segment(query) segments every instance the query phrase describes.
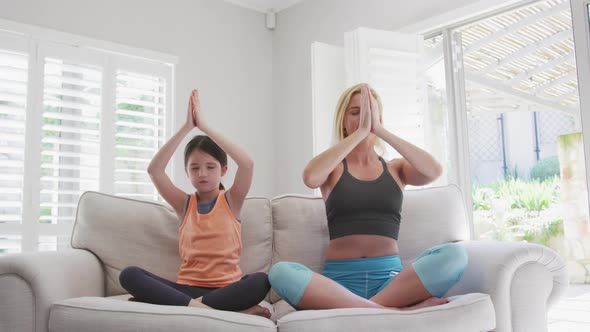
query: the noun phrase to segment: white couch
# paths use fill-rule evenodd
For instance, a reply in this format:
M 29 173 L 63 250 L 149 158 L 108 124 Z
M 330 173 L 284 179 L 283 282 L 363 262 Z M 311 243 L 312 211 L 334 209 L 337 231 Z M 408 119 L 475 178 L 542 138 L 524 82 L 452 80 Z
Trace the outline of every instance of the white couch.
M 66 251 L 7 255 L 0 257 L 0 331 L 89 331 L 309 331 L 502 331 L 546 331 L 547 309 L 562 296 L 568 280 L 563 260 L 550 249 L 535 244 L 470 241 L 466 211 L 459 189 L 454 186 L 405 191 L 399 245 L 404 264 L 411 262 L 423 249 L 450 241 L 462 240 L 469 254 L 468 267 L 459 283 L 447 295 L 452 297 L 449 304 L 406 312 L 372 309 L 348 309 L 295 311 L 272 291 L 263 304 L 270 308 L 273 315 L 271 319 L 237 313 L 187 307 L 163 306 L 127 301 L 129 297 L 119 284 L 118 275 L 127 265 L 136 265 L 174 281 L 179 264 L 177 245 L 177 218 L 170 209 L 160 204 L 117 197 L 89 191 L 81 197 L 72 238 L 72 250 Z M 283 260 L 301 262 L 316 271 L 320 271 L 328 241 L 328 233 L 323 201 L 319 198 L 294 195 L 285 195 L 272 199 L 253 197 L 247 199 L 242 216 L 244 250 L 241 265 L 244 272 L 269 271 L 272 264 Z

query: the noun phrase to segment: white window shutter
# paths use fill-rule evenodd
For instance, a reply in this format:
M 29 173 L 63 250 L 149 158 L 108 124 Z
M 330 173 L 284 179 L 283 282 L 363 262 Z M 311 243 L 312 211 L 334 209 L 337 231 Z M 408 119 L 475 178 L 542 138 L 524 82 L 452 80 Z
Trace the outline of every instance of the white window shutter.
M 23 190 L 24 176 L 25 142 L 28 72 L 29 55 L 26 51 L 26 44 L 22 40 L 6 39 L 2 38 L 2 48 L 0 48 L 0 224 L 4 227 L 20 227 L 23 219 L 23 202 L 24 194 Z M 0 253 L 17 253 L 22 251 L 22 235 L 2 231 L 0 235 Z
M 25 129 L 27 94 L 28 68 L 28 54 L 20 52 L 0 49 L 0 223 L 5 224 L 10 223 L 14 224 L 22 222 L 23 185 L 24 171 L 25 137 Z
M 345 34 L 345 45 L 347 82 L 349 86 L 361 82 L 369 83 L 381 97 L 383 105 L 383 122 L 385 127 L 396 135 L 422 148 L 425 148 L 424 114 L 426 98 L 424 80 L 420 79 L 423 75 L 423 37 L 419 35 L 361 28 Z M 395 158 L 401 155 L 385 144 L 385 158 Z
M 45 56 L 43 75 L 44 79 L 43 90 L 42 132 L 41 140 L 40 222 L 54 224 L 73 224 L 78 200 L 83 191 L 98 190 L 100 158 L 100 123 L 101 107 L 102 69 L 95 65 Z
M 117 107 L 115 117 L 115 144 L 114 193 L 121 196 L 153 200 L 158 199 L 158 193 L 147 173 L 147 168 L 151 160 L 163 143 L 166 125 L 165 119 L 166 103 L 166 79 L 162 77 L 137 73 L 125 70 L 116 70 L 116 103 Z
M 157 192 L 146 173 L 148 163 L 172 130 L 172 114 L 166 113 L 168 109 L 173 109 L 172 92 L 174 61 L 158 60 L 121 51 L 83 46 L 77 43 L 71 44 L 48 39 L 54 32 L 41 36 L 0 31 L 0 254 L 33 251 L 58 250 L 68 248 L 79 197 L 85 191 L 91 190 L 150 199 L 159 199 Z M 94 40 L 81 43 L 93 44 Z

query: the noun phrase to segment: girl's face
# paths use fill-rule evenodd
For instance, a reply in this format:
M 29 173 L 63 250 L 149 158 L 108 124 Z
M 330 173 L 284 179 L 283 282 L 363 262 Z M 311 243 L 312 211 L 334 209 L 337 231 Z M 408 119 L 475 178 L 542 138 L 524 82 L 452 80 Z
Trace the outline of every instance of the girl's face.
M 348 136 L 358 129 L 360 120 L 360 104 L 361 106 L 360 100 L 361 96 L 360 92 L 356 92 L 350 99 L 347 109 L 345 110 L 344 121 L 344 128 Z
M 222 167 L 217 159 L 205 152 L 197 149 L 190 154 L 187 162 L 186 171 L 189 178 L 192 184 L 197 190 L 199 193 L 203 193 L 218 190 L 221 179 L 227 171 L 227 165 Z

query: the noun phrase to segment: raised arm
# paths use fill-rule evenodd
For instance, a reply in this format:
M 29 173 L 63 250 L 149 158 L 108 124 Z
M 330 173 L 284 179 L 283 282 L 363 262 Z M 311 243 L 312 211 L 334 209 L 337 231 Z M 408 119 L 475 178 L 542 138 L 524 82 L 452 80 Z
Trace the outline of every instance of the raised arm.
M 168 176 L 165 172 L 166 167 L 172 156 L 178 147 L 183 138 L 195 127 L 195 119 L 192 111 L 193 107 L 193 99 L 190 97 L 186 121 L 182 127 L 163 145 L 153 158 L 148 167 L 147 171 L 152 181 L 160 194 L 172 207 L 180 218 L 184 215 L 184 210 L 187 198 L 187 194 L 183 191 L 174 185 Z
M 235 175 L 233 184 L 227 191 L 227 196 L 228 202 L 235 216 L 239 218 L 242 206 L 245 199 L 251 186 L 253 175 L 254 164 L 253 160 L 247 152 L 241 147 L 227 138 L 219 131 L 209 126 L 204 119 L 201 109 L 198 90 L 193 90 L 192 98 L 194 107 L 194 116 L 197 127 L 206 134 L 226 152 L 236 163 L 238 167 Z
M 371 95 L 372 127 L 372 131 L 375 135 L 383 140 L 401 154 L 403 158 L 399 162 L 399 176 L 404 185 L 408 184 L 417 186 L 427 184 L 438 178 L 442 173 L 442 166 L 427 152 L 395 135 L 384 128 L 379 120 L 379 112 L 376 100 Z
M 359 124 L 358 129 L 344 139 L 312 159 L 305 168 L 303 174 L 303 180 L 305 185 L 312 189 L 318 188 L 324 184 L 332 172 L 345 157 L 362 141 L 367 137 L 371 129 L 371 114 L 369 106 L 369 91 L 366 86 L 361 89 L 361 107 L 350 107 L 345 111 L 352 116 L 359 117 Z

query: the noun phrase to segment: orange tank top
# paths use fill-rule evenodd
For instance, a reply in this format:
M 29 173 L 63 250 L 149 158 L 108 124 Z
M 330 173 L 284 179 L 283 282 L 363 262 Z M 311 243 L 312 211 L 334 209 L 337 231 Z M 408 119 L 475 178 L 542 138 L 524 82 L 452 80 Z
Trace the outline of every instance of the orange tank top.
M 241 279 L 242 273 L 239 264 L 242 247 L 241 238 L 241 225 L 233 214 L 225 197 L 223 189 L 221 190 L 213 208 L 208 214 L 198 214 L 196 194 L 191 195 L 185 216 L 179 228 L 179 250 L 181 261 L 181 266 L 178 274 L 177 283 L 194 286 L 205 287 L 223 287 Z

